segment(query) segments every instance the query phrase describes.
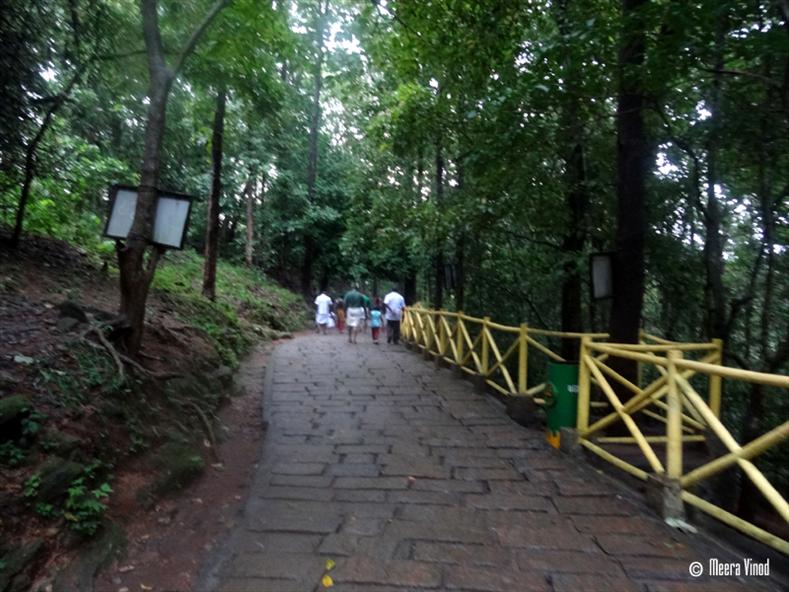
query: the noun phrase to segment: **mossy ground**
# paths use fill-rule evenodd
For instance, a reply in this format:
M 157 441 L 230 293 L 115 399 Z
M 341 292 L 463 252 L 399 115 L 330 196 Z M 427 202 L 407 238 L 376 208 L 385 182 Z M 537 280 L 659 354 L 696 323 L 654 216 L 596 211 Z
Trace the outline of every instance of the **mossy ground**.
M 0 402 L 21 395 L 27 403 L 23 421 L 16 421 L 12 440 L 5 429 L 0 437 L 0 540 L 43 541 L 43 549 L 30 567 L 33 571 L 53 557 L 66 558 L 79 555 L 80 543 L 66 517 L 69 496 L 61 492 L 45 503 L 25 494 L 25 485 L 52 456 L 93 469 L 80 483 L 89 494 L 106 483 L 113 489 L 106 501 L 109 516 L 124 520 L 159 496 L 169 494 L 196 478 L 210 457 L 211 426 L 218 408 L 233 392 L 232 370 L 254 343 L 279 332 L 304 328 L 309 313 L 301 298 L 273 284 L 258 271 L 219 262 L 215 303 L 201 296 L 202 258 L 192 252 L 169 252 L 160 265 L 149 299 L 146 330 L 140 362 L 155 374 L 181 376 L 164 380 L 142 375 L 128 367 L 122 378 L 112 357 L 79 326 L 67 329 L 58 328 L 58 305 L 66 299 L 95 311 L 117 311 L 117 273 L 110 258 L 105 268 L 94 257 L 58 241 L 38 237 L 25 240 L 15 255 L 0 254 L 0 329 L 7 338 L 0 345 L 0 369 Z M 122 475 L 128 471 L 141 476 L 133 493 L 119 491 Z

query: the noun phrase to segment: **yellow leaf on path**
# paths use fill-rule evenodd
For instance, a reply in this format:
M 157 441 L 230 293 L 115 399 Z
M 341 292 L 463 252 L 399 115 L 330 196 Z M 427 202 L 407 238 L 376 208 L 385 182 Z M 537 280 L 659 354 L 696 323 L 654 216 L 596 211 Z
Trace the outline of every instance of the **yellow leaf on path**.
M 334 560 L 330 559 L 329 558 L 326 562 L 325 569 L 328 571 L 332 570 L 335 566 L 336 564 Z
M 327 588 L 333 587 L 334 583 L 332 578 L 328 575 L 324 575 L 321 581 L 323 586 Z

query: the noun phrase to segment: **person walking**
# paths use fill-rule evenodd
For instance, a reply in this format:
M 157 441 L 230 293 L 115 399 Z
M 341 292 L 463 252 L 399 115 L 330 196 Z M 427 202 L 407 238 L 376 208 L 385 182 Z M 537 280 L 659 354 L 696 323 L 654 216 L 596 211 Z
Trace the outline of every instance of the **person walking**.
M 346 320 L 348 328 L 348 337 L 349 343 L 357 343 L 358 334 L 364 323 L 366 316 L 366 312 L 364 306 L 364 297 L 358 290 L 358 286 L 355 285 L 344 297 L 344 302 L 346 313 Z
M 314 302 L 316 309 L 316 315 L 315 319 L 316 329 L 326 335 L 331 315 L 331 310 L 333 301 L 326 293 L 324 289 L 316 298 Z
M 344 303 L 342 298 L 337 298 L 334 304 L 334 307 L 337 320 L 337 328 L 339 333 L 342 334 L 345 328 L 345 308 Z
M 383 315 L 381 311 L 383 307 L 380 298 L 376 298 L 375 303 L 370 312 L 370 323 L 373 343 L 377 345 L 379 344 L 380 331 L 383 324 Z
M 384 297 L 385 317 L 387 324 L 387 343 L 391 343 L 398 344 L 400 339 L 400 325 L 402 317 L 402 312 L 406 305 L 404 297 L 395 288 Z

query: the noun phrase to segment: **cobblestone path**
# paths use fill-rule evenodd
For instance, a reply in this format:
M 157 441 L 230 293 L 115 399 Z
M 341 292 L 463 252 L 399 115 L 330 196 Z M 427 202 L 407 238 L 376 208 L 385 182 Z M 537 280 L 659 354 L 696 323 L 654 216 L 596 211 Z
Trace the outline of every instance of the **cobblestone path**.
M 269 426 L 249 500 L 236 528 L 205 570 L 201 591 L 244 592 L 312 592 L 326 589 L 321 581 L 327 573 L 338 592 L 382 592 L 436 590 L 538 592 L 716 592 L 753 590 L 758 581 L 688 576 L 690 562 L 700 560 L 706 569 L 710 555 L 726 560 L 726 550 L 674 532 L 642 507 L 641 499 L 605 476 L 547 447 L 542 433 L 514 424 L 495 401 L 474 391 L 471 385 L 400 346 L 374 345 L 365 337 L 354 347 L 338 335 L 301 337 L 276 348 L 267 375 L 264 409 Z M 327 572 L 329 558 L 337 564 Z

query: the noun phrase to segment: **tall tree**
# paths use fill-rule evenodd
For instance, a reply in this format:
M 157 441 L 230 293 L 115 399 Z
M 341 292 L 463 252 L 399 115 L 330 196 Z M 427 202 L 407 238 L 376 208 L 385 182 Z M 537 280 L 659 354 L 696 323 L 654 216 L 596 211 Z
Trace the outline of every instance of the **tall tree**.
M 646 180 L 652 165 L 652 153 L 645 128 L 644 115 L 645 99 L 644 92 L 644 70 L 646 31 L 645 12 L 650 0 L 622 0 L 622 28 L 619 53 L 619 92 L 617 110 L 617 162 L 616 253 L 613 283 L 613 297 L 609 331 L 611 342 L 638 343 L 645 286 L 645 266 L 644 247 L 647 224 L 646 199 Z M 636 362 L 617 358 L 616 367 L 625 377 L 635 379 L 637 372 Z
M 222 192 L 222 168 L 224 125 L 227 95 L 227 89 L 222 85 L 217 93 L 215 114 L 214 118 L 211 149 L 212 159 L 212 181 L 207 214 L 204 260 L 204 268 L 202 292 L 204 296 L 213 301 L 216 297 L 216 272 L 218 249 L 220 214 L 220 199 Z
M 192 53 L 206 30 L 219 13 L 232 0 L 219 0 L 210 9 L 188 38 L 172 66 L 167 65 L 159 21 L 158 0 L 141 0 L 142 20 L 149 76 L 148 108 L 139 187 L 134 219 L 125 244 L 118 244 L 117 252 L 120 275 L 120 312 L 128 326 L 123 339 L 125 348 L 130 355 L 137 355 L 142 341 L 147 295 L 163 250 L 150 244 L 160 174 L 162 142 L 165 130 L 166 109 L 172 85 L 187 59 Z
M 319 139 L 321 120 L 321 95 L 323 84 L 323 67 L 325 55 L 325 39 L 329 10 L 329 0 L 317 0 L 317 5 L 315 9 L 314 32 L 314 49 L 315 53 L 313 77 L 312 100 L 308 141 L 308 150 L 306 182 L 308 204 L 314 203 L 316 195 L 316 188 L 318 176 L 319 152 Z M 313 265 L 316 255 L 317 244 L 309 229 L 305 229 L 303 238 L 304 244 L 304 251 L 301 272 L 301 291 L 307 297 L 312 296 L 312 285 Z

